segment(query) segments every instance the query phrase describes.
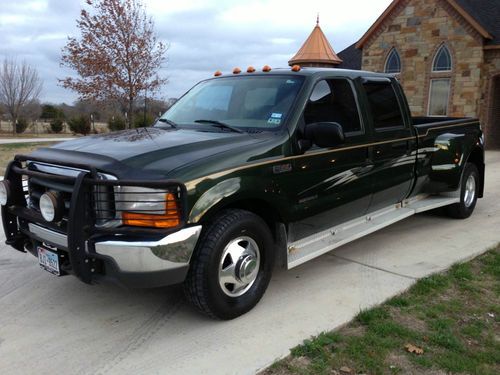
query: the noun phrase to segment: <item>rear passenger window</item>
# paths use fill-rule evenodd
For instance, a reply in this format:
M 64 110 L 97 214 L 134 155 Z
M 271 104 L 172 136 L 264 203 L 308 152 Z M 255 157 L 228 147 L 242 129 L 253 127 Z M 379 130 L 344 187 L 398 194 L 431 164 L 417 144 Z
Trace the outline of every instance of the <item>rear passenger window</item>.
M 357 104 L 354 96 L 353 89 L 349 81 L 344 79 L 332 79 L 319 81 L 314 88 L 304 112 L 304 119 L 306 123 L 327 122 L 335 122 L 341 125 L 345 134 L 361 132 L 362 130 Z
M 390 82 L 373 82 L 367 81 L 364 85 L 370 107 L 375 129 L 379 129 L 399 127 L 404 127 L 404 121 L 394 88 Z

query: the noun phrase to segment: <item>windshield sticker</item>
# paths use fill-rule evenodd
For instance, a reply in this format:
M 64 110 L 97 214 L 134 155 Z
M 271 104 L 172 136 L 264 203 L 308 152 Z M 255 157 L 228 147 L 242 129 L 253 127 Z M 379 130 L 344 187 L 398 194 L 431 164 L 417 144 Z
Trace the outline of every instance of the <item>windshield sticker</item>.
M 274 118 L 270 117 L 267 122 L 268 124 L 275 125 L 279 125 L 281 123 L 281 119 L 277 118 Z
M 276 118 L 281 119 L 282 117 L 282 113 L 272 113 L 271 116 L 271 118 Z

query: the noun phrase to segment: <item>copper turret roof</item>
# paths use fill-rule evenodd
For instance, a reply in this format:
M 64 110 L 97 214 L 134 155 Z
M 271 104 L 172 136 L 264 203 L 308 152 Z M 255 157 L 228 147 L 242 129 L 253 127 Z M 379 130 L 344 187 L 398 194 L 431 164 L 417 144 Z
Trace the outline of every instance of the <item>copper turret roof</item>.
M 326 66 L 330 65 L 333 66 L 342 63 L 342 61 L 334 51 L 319 25 L 319 16 L 312 32 L 294 57 L 288 62 L 290 66 L 297 64 L 305 66 L 319 66 L 317 65 Z

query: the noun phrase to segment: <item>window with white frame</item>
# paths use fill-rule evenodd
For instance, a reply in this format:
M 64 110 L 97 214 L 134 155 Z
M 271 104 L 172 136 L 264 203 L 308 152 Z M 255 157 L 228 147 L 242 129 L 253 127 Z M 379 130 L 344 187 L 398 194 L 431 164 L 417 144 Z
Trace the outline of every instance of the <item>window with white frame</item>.
M 433 58 L 431 67 L 429 91 L 428 112 L 428 116 L 448 116 L 451 87 L 453 64 L 452 56 L 448 47 L 443 43 L 437 50 Z
M 429 106 L 429 116 L 448 116 L 448 106 L 450 91 L 450 78 L 444 78 L 442 79 L 431 79 L 430 83 Z

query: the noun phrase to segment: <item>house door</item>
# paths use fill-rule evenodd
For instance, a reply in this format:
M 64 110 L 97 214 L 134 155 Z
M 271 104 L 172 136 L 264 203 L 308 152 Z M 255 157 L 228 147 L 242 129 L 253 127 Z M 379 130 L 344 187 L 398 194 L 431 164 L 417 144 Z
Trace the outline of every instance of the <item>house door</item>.
M 486 146 L 489 148 L 500 149 L 500 74 L 493 79 L 491 89 L 489 103 L 490 103 L 489 110 L 489 117 L 487 127 L 486 142 Z

